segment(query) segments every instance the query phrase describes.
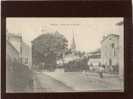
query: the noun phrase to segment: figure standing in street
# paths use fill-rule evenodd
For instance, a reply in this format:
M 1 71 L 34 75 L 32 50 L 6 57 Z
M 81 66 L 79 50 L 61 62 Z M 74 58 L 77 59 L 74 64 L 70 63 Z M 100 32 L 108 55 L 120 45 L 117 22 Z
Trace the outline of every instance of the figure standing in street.
M 104 67 L 100 64 L 99 63 L 99 68 L 98 73 L 101 79 L 102 78 L 103 78 Z

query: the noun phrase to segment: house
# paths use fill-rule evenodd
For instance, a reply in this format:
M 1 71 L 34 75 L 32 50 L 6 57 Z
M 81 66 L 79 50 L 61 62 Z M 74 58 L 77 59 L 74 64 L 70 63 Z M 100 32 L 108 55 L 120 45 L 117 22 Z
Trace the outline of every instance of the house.
M 18 60 L 19 60 L 19 53 L 13 45 L 7 40 L 6 41 L 6 59 L 8 64 L 8 60 L 13 61 L 11 62 Z
M 11 62 L 15 61 L 19 61 L 19 48 L 20 46 L 18 40 L 19 42 L 20 37 L 17 36 L 13 34 L 9 33 L 7 34 L 6 43 L 6 60 L 8 64 L 8 60 L 13 61 Z M 18 42 L 18 43 L 17 44 L 17 42 Z M 15 47 L 15 45 L 16 45 L 16 46 Z
M 6 37 L 7 45 L 7 49 L 6 47 L 7 51 L 7 55 L 10 55 L 13 61 L 15 59 L 18 61 L 23 63 L 21 64 L 24 64 L 30 67 L 31 67 L 32 63 L 32 55 L 31 51 L 32 53 L 31 47 L 26 44 L 22 39 L 22 37 L 23 36 L 12 33 L 7 33 L 7 39 Z
M 6 46 L 6 91 L 9 92 L 23 91 L 28 85 L 29 87 L 31 83 L 32 84 L 33 79 L 32 72 L 29 68 L 29 64 L 27 65 L 22 61 L 20 61 L 20 48 L 19 50 L 20 45 L 18 44 L 25 44 L 23 43 L 17 42 L 21 40 L 19 38 L 18 36 L 13 34 L 14 35 L 10 34 L 10 37 L 7 33 Z M 24 54 L 25 50 L 24 52 L 25 48 L 27 52 L 27 49 L 21 45 L 23 49 L 22 50 L 22 56 L 24 56 L 24 57 L 29 55 L 28 53 L 27 55 L 28 51 L 27 53 Z M 25 54 L 27 54 L 26 56 Z
M 32 63 L 32 48 L 24 42 L 22 42 L 22 63 L 30 67 L 31 69 Z
M 21 40 L 22 40 L 21 36 L 13 33 L 7 33 L 6 38 L 7 41 L 11 43 L 9 44 L 13 44 L 12 45 L 20 54 L 21 47 L 20 49 L 21 45 Z
M 116 22 L 116 26 L 119 28 L 120 28 L 121 31 L 120 32 L 121 35 L 119 37 L 119 77 L 122 79 L 124 79 L 124 21 L 122 21 L 117 23 Z
M 64 63 L 69 63 L 71 61 L 77 60 L 81 58 L 77 56 L 72 54 L 67 54 L 69 55 L 65 55 L 63 59 L 64 61 Z
M 97 50 L 93 52 L 90 52 L 87 54 L 89 58 L 88 61 L 88 65 L 91 71 L 92 68 L 93 69 L 97 70 L 99 66 L 100 64 L 101 66 L 101 53 L 100 49 Z
M 107 35 L 106 38 L 105 36 L 101 42 L 101 59 L 102 65 L 106 66 L 105 67 L 105 70 L 109 72 L 113 72 L 118 73 L 119 72 L 118 68 L 119 69 L 118 65 L 119 67 L 119 35 L 113 34 L 109 34 L 111 35 Z

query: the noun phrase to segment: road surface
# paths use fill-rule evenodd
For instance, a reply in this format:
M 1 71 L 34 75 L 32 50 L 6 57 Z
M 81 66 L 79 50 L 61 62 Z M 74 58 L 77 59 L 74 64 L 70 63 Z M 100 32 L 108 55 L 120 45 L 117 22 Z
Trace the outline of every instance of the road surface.
M 34 92 L 65 92 L 72 91 L 74 90 L 70 87 L 66 85 L 62 82 L 55 79 L 54 78 L 42 73 L 43 72 L 36 72 L 35 78 L 34 81 Z
M 82 72 L 64 72 L 57 71 L 53 72 L 40 72 L 36 73 L 36 78 L 35 82 L 36 82 L 34 89 L 35 89 L 35 92 L 72 92 L 76 91 L 83 92 L 87 92 L 106 91 L 123 91 L 123 81 L 116 76 L 112 75 L 104 75 L 104 78 L 99 78 L 99 76 L 95 73 L 90 73 L 88 72 L 87 74 Z

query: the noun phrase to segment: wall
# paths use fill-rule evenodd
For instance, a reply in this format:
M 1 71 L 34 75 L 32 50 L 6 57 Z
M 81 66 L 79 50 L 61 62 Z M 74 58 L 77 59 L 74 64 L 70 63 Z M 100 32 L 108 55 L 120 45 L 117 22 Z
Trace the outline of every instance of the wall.
M 112 69 L 111 65 L 112 66 L 118 66 L 119 64 L 119 60 L 118 62 L 119 58 L 119 53 L 120 55 L 119 48 L 119 38 L 120 37 L 111 35 L 109 36 L 103 41 L 102 40 L 101 53 L 102 64 L 105 65 L 106 69 Z

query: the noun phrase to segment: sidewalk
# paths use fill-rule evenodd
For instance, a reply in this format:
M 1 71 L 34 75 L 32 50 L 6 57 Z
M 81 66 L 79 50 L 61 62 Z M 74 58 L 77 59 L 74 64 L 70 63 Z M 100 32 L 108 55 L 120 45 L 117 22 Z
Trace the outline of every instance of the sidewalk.
M 79 72 L 44 72 L 42 73 L 50 76 L 57 80 L 61 81 L 62 82 L 66 85 L 70 86 L 71 87 L 75 90 L 80 91 L 112 91 L 110 90 L 117 91 L 123 91 L 123 81 L 118 78 L 119 77 L 114 75 L 108 74 L 104 74 L 104 78 L 100 78 L 97 73 L 93 73 L 87 72 L 89 73 Z

